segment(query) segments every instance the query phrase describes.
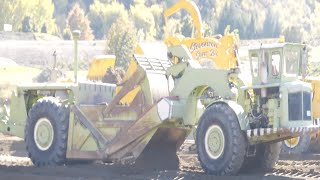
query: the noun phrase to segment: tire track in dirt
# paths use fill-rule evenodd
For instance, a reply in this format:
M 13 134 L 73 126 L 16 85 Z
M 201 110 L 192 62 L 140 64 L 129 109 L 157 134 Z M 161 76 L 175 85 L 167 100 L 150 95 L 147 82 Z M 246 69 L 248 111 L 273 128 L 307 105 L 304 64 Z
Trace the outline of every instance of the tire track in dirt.
M 9 179 L 16 180 L 21 179 L 28 180 L 47 179 L 45 180 L 58 179 L 71 180 L 75 179 L 79 180 L 90 179 L 145 179 L 172 179 L 176 180 L 189 179 L 228 179 L 232 180 L 243 179 L 247 180 L 266 179 L 306 179 L 320 179 L 320 160 L 319 155 L 314 155 L 310 154 L 306 155 L 306 160 L 304 160 L 302 155 L 299 160 L 292 161 L 291 159 L 297 159 L 296 154 L 291 157 L 282 158 L 275 167 L 272 172 L 267 173 L 254 171 L 243 174 L 240 174 L 236 176 L 218 177 L 210 175 L 204 173 L 198 161 L 196 154 L 190 152 L 190 148 L 179 151 L 180 162 L 180 166 L 179 170 L 154 169 L 154 168 L 143 169 L 132 166 L 126 166 L 107 164 L 96 162 L 92 164 L 79 164 L 63 166 L 39 167 L 34 167 L 30 159 L 26 157 L 25 147 L 23 142 L 21 139 L 9 136 L 0 136 L 0 179 Z

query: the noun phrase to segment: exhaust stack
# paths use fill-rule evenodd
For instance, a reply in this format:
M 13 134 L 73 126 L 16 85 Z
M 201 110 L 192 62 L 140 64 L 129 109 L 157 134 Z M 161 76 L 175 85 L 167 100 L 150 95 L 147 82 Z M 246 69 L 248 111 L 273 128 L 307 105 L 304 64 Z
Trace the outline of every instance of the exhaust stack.
M 72 33 L 73 38 L 74 42 L 74 80 L 76 84 L 78 81 L 77 77 L 78 65 L 78 39 L 80 38 L 80 34 L 81 34 L 80 30 L 74 30 Z

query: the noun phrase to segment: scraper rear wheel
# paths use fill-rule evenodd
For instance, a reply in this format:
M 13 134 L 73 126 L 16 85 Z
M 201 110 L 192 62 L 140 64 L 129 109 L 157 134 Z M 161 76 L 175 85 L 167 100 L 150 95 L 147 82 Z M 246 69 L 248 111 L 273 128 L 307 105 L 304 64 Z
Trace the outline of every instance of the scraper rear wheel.
M 46 97 L 41 99 L 40 99 L 33 105 L 28 114 L 28 117 L 25 129 L 25 140 L 28 154 L 34 165 L 38 166 L 55 165 L 59 165 L 64 164 L 66 160 L 67 140 L 68 126 L 69 114 L 68 108 L 63 105 L 57 98 L 51 97 Z

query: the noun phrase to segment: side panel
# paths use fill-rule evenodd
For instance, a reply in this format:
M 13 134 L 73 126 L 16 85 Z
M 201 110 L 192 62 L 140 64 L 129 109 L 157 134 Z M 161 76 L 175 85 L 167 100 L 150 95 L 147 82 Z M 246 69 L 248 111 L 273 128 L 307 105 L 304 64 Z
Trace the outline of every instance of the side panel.
M 24 129 L 27 117 L 27 111 L 25 99 L 24 94 L 23 94 L 18 91 L 18 93 L 13 93 L 11 97 L 10 114 L 9 120 L 0 123 L 0 131 L 3 133 L 14 135 L 19 137 L 24 138 Z
M 179 98 L 187 99 L 189 97 L 193 90 L 204 85 L 206 85 L 212 88 L 215 92 L 215 96 L 219 96 L 231 99 L 236 99 L 235 94 L 231 91 L 228 83 L 229 81 L 229 77 L 228 75 L 229 71 L 223 70 L 201 69 L 195 69 L 187 67 L 184 72 L 181 78 L 179 78 L 175 79 L 175 86 L 171 92 L 170 93 L 171 96 L 179 96 Z
M 69 126 L 70 128 L 69 132 L 71 136 L 68 137 L 68 141 L 71 137 L 72 138 L 72 142 L 71 149 L 75 149 L 89 151 L 93 151 L 98 150 L 98 146 L 97 144 L 93 144 L 89 147 L 83 146 L 89 141 L 93 138 L 91 135 L 90 131 L 77 121 L 75 121 L 73 112 L 71 112 L 70 115 L 72 115 L 70 118 Z

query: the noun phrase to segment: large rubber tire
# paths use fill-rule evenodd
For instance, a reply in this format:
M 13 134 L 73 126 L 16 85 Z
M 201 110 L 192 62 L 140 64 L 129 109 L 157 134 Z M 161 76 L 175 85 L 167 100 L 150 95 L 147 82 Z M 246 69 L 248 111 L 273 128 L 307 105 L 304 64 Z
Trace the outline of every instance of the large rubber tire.
M 272 170 L 279 158 L 279 155 L 281 151 L 281 146 L 282 142 L 276 142 L 278 143 L 262 144 L 258 144 L 256 148 L 256 152 L 255 156 L 251 157 L 245 157 L 244 163 L 243 164 L 241 168 L 241 172 L 256 171 L 256 170 L 261 171 L 267 172 Z
M 262 169 L 269 171 L 275 166 L 277 161 L 278 161 L 280 152 L 281 152 L 281 142 L 277 142 L 279 143 L 263 144 L 262 143 L 259 147 L 257 157 L 258 162 L 258 166 Z
M 38 166 L 55 165 L 60 165 L 66 162 L 67 141 L 68 133 L 69 111 L 67 107 L 60 102 L 57 98 L 51 97 L 44 97 L 46 98 L 39 99 L 32 107 L 29 111 L 26 125 L 25 130 L 25 139 L 28 155 L 32 161 L 34 165 Z M 40 137 L 44 140 L 39 140 Z
M 315 153 L 320 153 L 320 145 L 319 132 L 317 132 L 317 133 L 311 136 L 311 139 L 309 147 L 308 152 Z
M 298 138 L 298 142 L 297 142 L 291 147 L 290 148 L 290 143 L 287 141 L 289 140 L 283 141 L 282 146 L 282 153 L 287 154 L 291 154 L 289 153 L 295 154 L 299 154 L 307 152 L 309 149 L 310 144 L 311 140 L 311 137 L 308 135 L 303 135 Z
M 233 111 L 228 105 L 221 103 L 217 104 L 214 104 L 206 109 L 201 118 L 199 123 L 197 127 L 196 136 L 196 143 L 198 158 L 202 167 L 206 173 L 216 175 L 232 175 L 237 174 L 241 167 L 244 160 L 246 144 L 247 144 L 243 133 L 240 128 L 237 117 Z M 212 143 L 216 143 L 216 147 L 210 146 Z M 212 137 L 209 143 L 209 136 Z M 222 137 L 221 132 L 223 135 Z

